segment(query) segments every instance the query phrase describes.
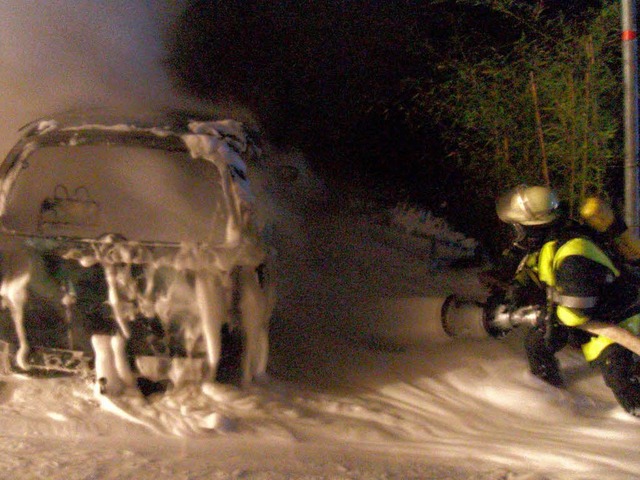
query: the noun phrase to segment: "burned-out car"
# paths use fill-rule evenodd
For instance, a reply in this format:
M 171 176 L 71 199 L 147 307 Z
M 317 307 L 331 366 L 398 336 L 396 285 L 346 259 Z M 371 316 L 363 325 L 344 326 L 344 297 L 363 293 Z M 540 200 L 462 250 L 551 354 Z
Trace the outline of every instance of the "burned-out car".
M 263 241 L 246 168 L 260 161 L 260 150 L 243 124 L 232 120 L 213 120 L 186 112 L 172 112 L 129 117 L 99 111 L 57 115 L 37 120 L 23 128 L 21 137 L 0 167 L 0 222 L 2 262 L 0 293 L 4 310 L 0 330 L 6 365 L 21 369 L 73 370 L 86 363 L 95 368 L 100 392 L 117 393 L 142 377 L 155 381 L 170 378 L 175 384 L 189 378 L 219 378 L 221 366 L 235 365 L 237 376 L 245 383 L 265 372 L 268 353 L 268 321 L 275 300 L 268 248 Z M 228 360 L 241 345 L 243 352 L 241 360 Z

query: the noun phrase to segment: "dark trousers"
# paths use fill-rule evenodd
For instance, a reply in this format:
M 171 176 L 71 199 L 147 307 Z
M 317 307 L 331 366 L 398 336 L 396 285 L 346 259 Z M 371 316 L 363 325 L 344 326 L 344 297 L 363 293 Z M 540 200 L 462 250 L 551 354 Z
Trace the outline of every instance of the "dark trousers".
M 637 364 L 634 360 L 632 352 L 617 344 L 612 344 L 604 350 L 598 358 L 592 363 L 599 368 L 603 376 L 606 385 L 611 389 L 619 404 L 629 413 L 636 416 L 640 416 L 640 385 L 637 374 Z
M 558 326 L 553 326 L 549 332 L 546 328 L 535 327 L 530 329 L 525 338 L 524 344 L 530 369 L 533 375 L 555 386 L 561 387 L 565 384 L 560 374 L 559 367 L 555 354 L 567 345 L 568 339 L 568 331 L 566 327 Z

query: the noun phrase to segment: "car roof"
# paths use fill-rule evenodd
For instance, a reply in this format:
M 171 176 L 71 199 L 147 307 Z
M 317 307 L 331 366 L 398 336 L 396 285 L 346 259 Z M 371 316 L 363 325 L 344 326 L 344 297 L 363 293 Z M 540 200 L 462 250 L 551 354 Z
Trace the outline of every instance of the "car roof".
M 112 130 L 119 129 L 123 132 L 127 129 L 131 131 L 154 131 L 180 135 L 189 132 L 189 124 L 194 121 L 211 121 L 215 120 L 212 116 L 199 112 L 184 110 L 169 109 L 151 110 L 139 112 L 124 112 L 116 110 L 101 108 L 68 111 L 56 113 L 34 120 L 23 126 L 20 130 L 23 137 L 29 137 L 57 130 L 99 129 Z

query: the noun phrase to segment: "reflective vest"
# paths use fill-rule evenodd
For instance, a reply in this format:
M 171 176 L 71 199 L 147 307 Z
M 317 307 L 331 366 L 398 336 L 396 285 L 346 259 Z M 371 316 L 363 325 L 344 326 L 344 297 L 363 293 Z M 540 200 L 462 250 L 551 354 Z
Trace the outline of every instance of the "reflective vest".
M 590 318 L 583 310 L 597 306 L 599 298 L 595 297 L 565 295 L 556 288 L 556 272 L 566 258 L 575 255 L 582 256 L 605 267 L 612 274 L 612 281 L 620 276 L 621 272 L 615 266 L 609 257 L 595 244 L 586 238 L 579 237 L 570 240 L 558 247 L 558 241 L 551 241 L 544 244 L 540 251 L 530 255 L 525 261 L 527 267 L 533 271 L 539 280 L 546 288 L 548 297 L 556 308 L 555 312 L 556 316 L 561 323 L 570 327 L 576 327 L 587 322 Z M 614 342 L 609 338 L 602 336 L 595 336 L 582 346 L 583 353 L 587 361 L 594 361 L 605 348 Z M 636 335 L 640 335 L 640 313 L 622 321 L 618 324 Z

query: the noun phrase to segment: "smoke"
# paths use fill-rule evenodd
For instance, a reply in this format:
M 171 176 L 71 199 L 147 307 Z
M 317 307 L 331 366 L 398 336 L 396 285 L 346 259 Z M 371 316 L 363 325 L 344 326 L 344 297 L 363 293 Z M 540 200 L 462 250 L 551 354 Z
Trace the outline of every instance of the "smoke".
M 0 86 L 2 93 L 0 104 L 0 127 L 3 133 L 0 143 L 0 155 L 4 156 L 17 137 L 16 131 L 27 122 L 58 111 L 99 106 L 133 110 L 175 105 L 181 101 L 173 91 L 170 80 L 163 66 L 165 57 L 164 40 L 182 9 L 182 2 L 173 0 L 36 0 L 27 2 L 3 2 L 0 6 Z
M 166 67 L 169 56 L 167 49 L 181 15 L 186 10 L 186 0 L 32 0 L 27 2 L 0 2 L 0 128 L 3 136 L 0 140 L 0 159 L 4 157 L 18 137 L 19 128 L 31 121 L 56 112 L 95 107 L 108 107 L 132 112 L 160 107 L 193 108 L 197 100 L 184 91 L 173 87 L 171 74 Z M 299 175 L 295 182 L 288 182 L 290 194 L 292 183 L 298 186 L 297 193 L 315 190 L 304 181 L 312 177 L 302 156 L 269 151 L 265 158 L 268 174 L 283 163 L 296 165 Z M 198 110 L 209 110 L 213 116 L 228 116 L 260 128 L 251 113 L 241 106 L 218 97 L 216 106 L 198 101 Z M 204 47 L 190 53 L 186 62 L 197 66 L 200 57 L 207 54 Z M 258 191 L 263 187 L 271 193 L 281 185 L 256 182 Z M 188 33 L 188 26 L 182 25 L 184 35 L 198 36 L 201 32 Z M 286 198 L 285 203 L 299 206 L 300 200 Z M 268 205 L 269 201 L 262 199 L 261 204 Z
M 4 157 L 18 137 L 18 129 L 30 121 L 59 111 L 97 107 L 108 107 L 131 111 L 152 109 L 156 107 L 193 107 L 197 100 L 173 88 L 170 73 L 165 69 L 168 56 L 166 44 L 186 6 L 186 0 L 32 0 L 20 2 L 0 2 L 0 130 L 0 159 Z M 304 227 L 308 213 L 306 207 L 323 203 L 323 185 L 308 168 L 306 158 L 299 152 L 286 152 L 266 146 L 261 168 L 250 168 L 252 186 L 258 197 L 258 208 L 266 223 L 275 223 L 278 231 L 272 241 L 285 246 L 282 250 L 296 252 L 305 244 Z M 260 127 L 250 112 L 240 105 L 218 97 L 219 105 L 198 104 L 199 109 L 207 109 L 217 116 L 227 116 Z M 199 65 L 194 55 L 206 55 L 206 45 L 188 54 L 185 64 Z M 202 32 L 190 32 L 183 22 L 184 35 L 198 37 Z M 289 178 L 280 174 L 288 171 L 294 176 Z M 129 192 L 132 199 L 139 192 Z M 154 183 L 147 177 L 146 184 Z

